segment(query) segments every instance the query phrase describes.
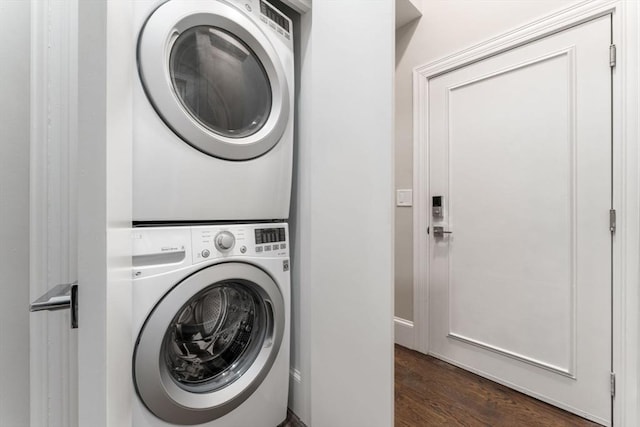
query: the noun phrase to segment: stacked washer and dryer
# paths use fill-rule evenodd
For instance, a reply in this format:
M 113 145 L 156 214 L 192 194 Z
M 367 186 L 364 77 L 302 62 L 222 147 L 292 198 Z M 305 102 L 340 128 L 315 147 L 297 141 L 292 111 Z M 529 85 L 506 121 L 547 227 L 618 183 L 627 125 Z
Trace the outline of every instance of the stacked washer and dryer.
M 137 63 L 139 77 L 134 97 L 133 236 L 133 319 L 134 323 L 133 384 L 137 393 L 133 408 L 134 427 L 193 425 L 212 427 L 275 427 L 286 418 L 289 375 L 290 284 L 288 219 L 292 176 L 294 67 L 292 21 L 266 0 L 139 0 L 133 3 L 138 34 Z

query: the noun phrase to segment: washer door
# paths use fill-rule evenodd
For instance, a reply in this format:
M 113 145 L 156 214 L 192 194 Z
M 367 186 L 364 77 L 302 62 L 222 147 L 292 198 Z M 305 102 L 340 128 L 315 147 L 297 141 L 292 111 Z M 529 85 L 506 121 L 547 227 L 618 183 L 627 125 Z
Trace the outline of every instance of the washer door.
M 133 365 L 136 390 L 146 407 L 155 415 L 168 422 L 178 424 L 197 424 L 215 420 L 236 408 L 252 394 L 262 382 L 270 370 L 278 353 L 283 338 L 285 309 L 283 297 L 277 285 L 269 275 L 253 265 L 242 263 L 226 263 L 212 266 L 193 274 L 178 284 L 156 305 L 139 334 L 134 353 Z
M 185 141 L 206 154 L 228 160 L 245 160 L 258 157 L 270 150 L 280 140 L 289 118 L 289 90 L 283 67 L 274 48 L 258 25 L 234 6 L 214 0 L 208 1 L 166 1 L 154 11 L 141 31 L 138 46 L 138 64 L 141 79 L 148 97 L 158 113 L 169 127 Z

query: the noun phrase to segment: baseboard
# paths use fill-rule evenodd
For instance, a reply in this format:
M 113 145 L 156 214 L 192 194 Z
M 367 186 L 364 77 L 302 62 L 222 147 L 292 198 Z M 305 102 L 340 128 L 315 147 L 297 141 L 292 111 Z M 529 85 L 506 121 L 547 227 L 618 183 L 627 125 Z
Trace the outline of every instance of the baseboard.
M 395 343 L 401 345 L 410 349 L 414 349 L 415 345 L 414 344 L 415 340 L 414 335 L 414 326 L 413 322 L 408 320 L 397 317 L 394 317 Z
M 308 402 L 307 398 L 308 392 L 305 388 L 305 386 L 302 382 L 302 376 L 300 370 L 291 367 L 289 371 L 289 392 L 288 405 L 290 412 L 304 416 L 306 412 L 305 409 L 307 408 Z M 289 424 L 285 423 L 281 427 L 294 427 L 298 424 Z
M 299 370 L 292 368 L 291 368 L 289 374 L 290 372 L 290 382 L 294 382 L 298 384 L 302 383 L 301 382 L 301 374 Z

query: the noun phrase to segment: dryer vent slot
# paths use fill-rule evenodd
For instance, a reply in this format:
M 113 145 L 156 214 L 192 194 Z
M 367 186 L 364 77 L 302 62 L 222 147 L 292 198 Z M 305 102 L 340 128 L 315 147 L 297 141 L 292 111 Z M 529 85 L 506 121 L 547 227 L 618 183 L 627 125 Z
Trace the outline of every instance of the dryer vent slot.
M 175 251 L 177 252 L 158 253 L 142 255 L 134 255 L 132 261 L 133 267 L 141 267 L 155 265 L 169 264 L 178 263 L 184 260 L 186 256 L 186 251 Z

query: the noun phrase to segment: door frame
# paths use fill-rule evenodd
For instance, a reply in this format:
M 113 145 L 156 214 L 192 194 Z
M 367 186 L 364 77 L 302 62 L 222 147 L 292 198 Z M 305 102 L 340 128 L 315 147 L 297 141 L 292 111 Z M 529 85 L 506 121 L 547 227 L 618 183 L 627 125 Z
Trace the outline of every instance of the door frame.
M 77 0 L 64 2 L 31 0 L 31 53 L 30 98 L 31 102 L 30 121 L 30 230 L 29 234 L 30 266 L 29 292 L 31 302 L 42 295 L 57 283 L 69 283 L 76 280 L 77 260 L 76 210 L 77 206 L 76 182 L 77 162 L 77 33 Z M 70 329 L 70 314 L 67 310 L 50 313 L 31 313 L 29 322 L 30 344 L 30 424 L 39 426 L 58 425 L 77 426 L 78 399 L 77 380 L 77 332 Z
M 612 305 L 612 354 L 613 370 L 616 375 L 616 395 L 613 401 L 613 422 L 617 425 L 638 425 L 640 418 L 637 401 L 640 383 L 637 361 L 640 356 L 638 334 L 640 330 L 638 323 L 640 311 L 638 285 L 640 278 L 638 263 L 640 256 L 640 185 L 639 181 L 640 165 L 639 151 L 636 145 L 638 136 L 639 98 L 638 81 L 640 77 L 638 59 L 640 8 L 636 3 L 616 0 L 587 0 L 549 15 L 531 23 L 462 51 L 415 68 L 413 72 L 413 183 L 414 193 L 413 234 L 414 270 L 413 275 L 414 311 L 413 348 L 428 354 L 429 254 L 427 230 L 429 223 L 429 163 L 428 112 L 429 80 L 443 74 L 608 14 L 612 15 L 612 36 L 618 52 L 617 64 L 613 69 L 613 204 L 618 214 L 616 232 L 613 239 L 612 290 L 613 294 Z
M 130 408 L 133 393 L 129 375 L 121 375 L 131 371 L 131 292 L 130 259 L 122 254 L 130 254 L 131 194 L 131 104 L 134 72 L 135 40 L 133 33 L 132 7 L 129 2 L 109 2 L 105 0 L 90 2 L 63 2 L 31 0 L 31 32 L 30 251 L 30 296 L 33 301 L 58 282 L 79 281 L 79 329 L 69 331 L 69 314 L 32 314 L 30 318 L 30 376 L 31 380 L 30 415 L 32 425 L 108 425 L 131 426 Z M 133 72 L 122 73 L 123 68 Z
M 79 425 L 131 427 L 132 423 L 131 405 L 135 396 L 131 379 L 133 345 L 132 338 L 132 278 L 131 274 L 132 162 L 133 118 L 132 112 L 134 80 L 136 74 L 135 53 L 136 39 L 133 26 L 133 2 L 121 1 L 78 1 L 78 179 L 77 256 L 78 304 L 78 414 Z

